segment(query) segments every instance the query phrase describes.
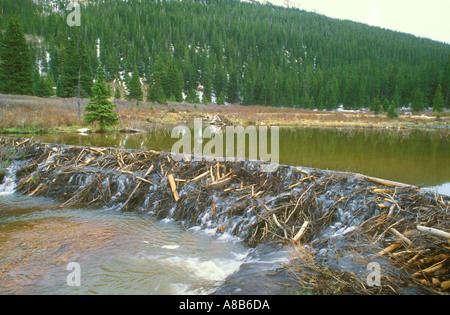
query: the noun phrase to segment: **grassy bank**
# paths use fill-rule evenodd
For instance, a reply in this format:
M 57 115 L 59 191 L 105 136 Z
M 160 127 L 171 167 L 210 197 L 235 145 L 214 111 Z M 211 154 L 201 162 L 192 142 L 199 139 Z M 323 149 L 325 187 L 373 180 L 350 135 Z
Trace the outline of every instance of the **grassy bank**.
M 180 103 L 170 102 L 166 105 L 162 105 L 142 102 L 137 106 L 135 101 L 113 100 L 120 115 L 120 124 L 111 129 L 133 128 L 145 131 L 161 126 L 187 124 L 195 118 L 211 116 L 217 114 L 224 115 L 233 125 L 270 125 L 292 127 L 337 127 L 360 128 L 447 128 L 450 124 L 450 113 L 442 113 L 438 120 L 435 113 L 428 111 L 418 114 L 400 113 L 400 117 L 395 119 L 387 118 L 385 114 L 375 115 L 371 112 L 334 111 L 330 112 L 299 109 L 258 106 L 225 105 L 221 106 L 212 104 L 212 105 Z M 75 98 L 64 99 L 55 97 L 45 98 L 26 96 L 0 95 L 0 133 L 70 133 L 82 128 L 96 128 L 78 120 L 77 107 L 77 102 Z M 82 115 L 84 106 L 88 103 L 88 99 L 81 99 Z

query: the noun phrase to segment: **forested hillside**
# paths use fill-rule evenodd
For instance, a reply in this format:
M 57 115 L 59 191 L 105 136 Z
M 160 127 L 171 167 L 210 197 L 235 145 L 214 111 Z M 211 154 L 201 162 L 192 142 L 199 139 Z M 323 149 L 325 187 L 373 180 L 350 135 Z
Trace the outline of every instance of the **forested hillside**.
M 6 30 L 9 16 L 16 13 L 32 46 L 31 53 L 35 70 L 39 64 L 41 76 L 48 76 L 50 82 L 59 89 L 58 96 L 73 96 L 76 92 L 74 86 L 83 76 L 86 96 L 90 93 L 92 70 L 102 64 L 108 81 L 127 85 L 130 98 L 162 102 L 168 100 L 210 103 L 222 102 L 306 108 L 333 109 L 342 104 L 347 108 L 369 107 L 376 103 L 387 105 L 394 103 L 398 108 L 419 100 L 421 106 L 431 106 L 437 90 L 442 94 L 446 106 L 450 107 L 450 45 L 348 21 L 340 21 L 309 12 L 266 5 L 258 5 L 231 0 L 173 1 L 130 0 L 90 1 L 81 6 L 81 26 L 68 27 L 66 20 L 70 11 L 65 10 L 64 1 L 0 0 L 0 29 Z M 78 65 L 72 65 L 76 58 Z M 139 94 L 139 86 L 144 93 Z

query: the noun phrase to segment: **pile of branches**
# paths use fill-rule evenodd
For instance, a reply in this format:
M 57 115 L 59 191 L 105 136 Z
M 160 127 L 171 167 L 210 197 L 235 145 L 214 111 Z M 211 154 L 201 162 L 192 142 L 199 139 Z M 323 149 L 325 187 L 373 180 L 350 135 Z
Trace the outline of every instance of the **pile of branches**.
M 159 218 L 172 218 L 181 222 L 187 227 L 197 226 L 216 229 L 216 233 L 229 233 L 242 238 L 249 247 L 271 241 L 287 243 L 298 249 L 293 270 L 301 286 L 319 293 L 330 293 L 331 288 L 339 288 L 341 293 L 399 293 L 399 285 L 407 286 L 411 281 L 435 293 L 448 293 L 450 251 L 448 233 L 450 226 L 448 215 L 450 204 L 449 198 L 423 191 L 418 188 L 362 175 L 280 165 L 273 173 L 261 171 L 261 161 L 225 161 L 189 160 L 175 161 L 170 153 L 152 151 L 57 145 L 32 140 L 0 137 L 0 146 L 13 148 L 22 162 L 17 174 L 19 192 L 35 196 L 46 196 L 61 201 L 63 207 L 98 206 L 119 207 L 123 210 L 138 210 L 152 213 Z M 343 253 L 356 252 L 368 261 L 385 257 L 405 272 L 407 280 L 399 276 L 387 277 L 383 287 L 369 290 L 360 276 L 334 268 L 329 268 L 330 262 Z M 305 269 L 310 277 L 305 279 Z

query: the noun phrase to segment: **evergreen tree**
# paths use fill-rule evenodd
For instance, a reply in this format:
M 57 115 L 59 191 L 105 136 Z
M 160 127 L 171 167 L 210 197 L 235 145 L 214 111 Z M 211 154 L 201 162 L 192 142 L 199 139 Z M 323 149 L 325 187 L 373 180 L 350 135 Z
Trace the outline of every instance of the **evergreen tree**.
M 53 95 L 53 88 L 47 76 L 40 76 L 38 72 L 36 71 L 37 72 L 33 72 L 33 95 L 40 97 L 49 97 Z
M 387 98 L 384 98 L 383 102 L 382 103 L 382 108 L 383 112 L 387 112 L 388 111 L 390 106 L 389 102 Z
M 442 93 L 444 98 L 444 102 L 447 108 L 449 108 L 450 106 L 450 52 L 447 57 L 447 60 L 444 68 L 442 80 Z
M 110 96 L 110 92 L 104 82 L 104 74 L 103 69 L 100 65 L 97 70 L 97 76 L 96 81 L 92 90 L 92 95 L 88 104 L 86 105 L 85 110 L 87 112 L 83 117 L 87 124 L 91 124 L 95 122 L 99 123 L 100 130 L 103 130 L 110 126 L 116 125 L 118 122 L 118 113 L 114 113 L 115 104 L 111 103 L 108 99 Z
M 83 40 L 81 38 L 78 43 L 78 53 L 77 57 L 78 61 L 78 80 L 77 93 L 81 97 L 85 98 L 91 96 L 93 85 L 93 73 L 89 57 Z M 78 90 L 79 87 L 79 92 Z
M 86 47 L 80 37 L 78 36 L 70 39 L 69 42 L 64 51 L 64 62 L 62 68 L 62 74 L 59 78 L 57 84 L 57 96 L 65 98 L 78 96 L 83 97 L 88 97 L 91 95 L 93 84 L 93 74 L 88 55 L 86 51 Z
M 399 116 L 397 110 L 397 105 L 396 105 L 393 100 L 389 106 L 387 113 L 387 117 L 390 118 L 398 118 Z
M 143 94 L 141 86 L 140 77 L 138 69 L 136 64 L 135 63 L 131 78 L 128 82 L 127 85 L 127 92 L 126 99 L 129 100 L 133 100 L 142 101 L 143 99 Z
M 120 100 L 121 98 L 121 93 L 119 88 L 116 84 L 114 92 L 114 97 L 116 100 Z
M 382 110 L 381 103 L 378 97 L 379 96 L 375 96 L 372 103 L 372 107 L 375 115 L 381 114 L 380 113 Z
M 442 94 L 442 88 L 440 84 L 439 84 L 437 88 L 436 92 L 433 99 L 433 111 L 438 113 L 442 113 L 444 106 L 444 102 Z
M 32 61 L 29 47 L 25 39 L 23 30 L 18 19 L 14 17 L 9 19 L 6 31 L 0 46 L 0 93 L 8 94 L 31 95 L 33 94 Z
M 168 70 L 166 79 L 168 84 L 167 83 L 168 90 L 166 94 L 169 98 L 170 100 L 178 102 L 182 102 L 183 101 L 182 96 L 183 80 L 181 71 L 173 61 L 170 65 Z
M 154 74 L 150 80 L 147 96 L 147 101 L 152 102 L 156 102 L 160 104 L 166 104 L 167 102 L 165 96 L 160 79 L 158 75 Z
M 227 102 L 232 103 L 239 103 L 238 80 L 236 71 L 233 70 L 230 74 L 229 81 L 228 79 L 226 98 Z
M 438 86 L 441 83 L 444 106 L 450 106 L 449 78 L 450 68 L 449 45 L 400 33 L 347 21 L 339 21 L 312 13 L 269 6 L 219 0 L 206 1 L 208 5 L 202 5 L 197 1 L 87 1 L 83 9 L 83 29 L 66 27 L 66 16 L 50 10 L 46 1 L 20 0 L 0 0 L 2 12 L 0 22 L 0 39 L 6 37 L 6 21 L 9 16 L 21 12 L 24 33 L 44 39 L 30 52 L 34 58 L 50 52 L 48 76 L 58 85 L 58 94 L 64 96 L 77 96 L 80 85 L 80 94 L 91 92 L 80 81 L 87 82 L 75 61 L 80 52 L 86 51 L 85 57 L 80 58 L 96 68 L 98 60 L 96 41 L 100 42 L 100 55 L 107 80 L 120 78 L 125 69 L 133 69 L 135 62 L 142 76 L 150 82 L 154 72 L 159 72 L 159 82 L 166 99 L 180 99 L 179 88 L 174 88 L 177 75 L 170 74 L 173 64 L 181 74 L 182 88 L 185 94 L 197 89 L 200 83 L 203 87 L 203 101 L 208 102 L 209 95 L 217 97 L 221 94 L 235 103 L 239 102 L 275 106 L 290 106 L 294 104 L 315 108 L 324 106 L 331 109 L 342 103 L 347 108 L 358 108 L 373 103 L 375 96 L 388 100 L 385 111 L 393 100 L 399 107 L 412 101 L 415 87 L 421 88 L 426 106 L 431 105 Z M 64 53 L 76 41 L 75 54 Z M 0 86 L 18 86 L 0 80 Z M 7 75 L 17 74 L 8 68 Z M 292 32 L 299 28 L 302 32 Z M 156 62 L 161 55 L 161 63 Z
M 222 93 L 223 92 L 219 93 L 218 97 L 217 98 L 217 105 L 224 105 L 225 103 L 225 99 Z
M 424 110 L 425 109 L 424 102 L 424 96 L 420 88 L 419 87 L 414 90 L 413 97 L 411 105 L 411 109 L 415 112 L 420 112 Z

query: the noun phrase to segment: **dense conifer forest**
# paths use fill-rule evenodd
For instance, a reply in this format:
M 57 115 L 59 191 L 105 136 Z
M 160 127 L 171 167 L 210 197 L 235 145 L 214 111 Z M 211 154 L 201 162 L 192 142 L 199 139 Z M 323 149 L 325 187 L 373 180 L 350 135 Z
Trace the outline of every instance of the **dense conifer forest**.
M 417 111 L 433 105 L 436 94 L 441 95 L 445 107 L 450 107 L 450 45 L 401 33 L 349 21 L 336 20 L 314 13 L 268 5 L 245 3 L 234 0 L 193 0 L 171 1 L 134 0 L 83 1 L 81 5 L 81 25 L 69 27 L 66 16 L 73 11 L 65 9 L 69 1 L 27 0 L 0 0 L 0 33 L 1 49 L 6 55 L 7 30 L 12 16 L 16 16 L 29 43 L 35 95 L 46 84 L 56 87 L 56 94 L 61 97 L 90 96 L 96 67 L 103 66 L 106 81 L 126 88 L 124 98 L 159 102 L 178 101 L 213 103 L 233 103 L 304 108 L 335 109 L 341 104 L 350 109 L 369 107 L 375 110 L 387 110 L 389 106 L 412 106 Z M 22 94 L 31 94 L 28 88 Z

